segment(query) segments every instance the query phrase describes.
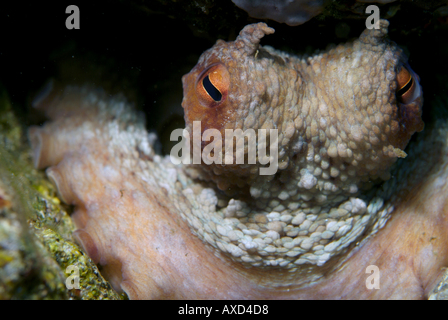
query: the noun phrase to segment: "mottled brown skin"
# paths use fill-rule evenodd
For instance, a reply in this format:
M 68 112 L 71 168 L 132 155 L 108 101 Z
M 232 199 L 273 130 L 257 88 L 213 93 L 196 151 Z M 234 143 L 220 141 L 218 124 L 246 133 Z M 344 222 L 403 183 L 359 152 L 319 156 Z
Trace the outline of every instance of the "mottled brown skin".
M 388 21 L 380 20 L 376 29 L 364 31 L 358 40 L 338 46 L 310 57 L 297 57 L 259 45 L 260 39 L 274 30 L 261 23 L 246 26 L 234 42 L 218 41 L 215 46 L 203 53 L 194 69 L 183 77 L 184 97 L 182 105 L 185 111 L 186 128 L 195 141 L 194 122 L 201 124 L 201 132 L 204 136 L 212 128 L 220 132 L 223 139 L 214 140 L 210 144 L 223 143 L 215 147 L 214 154 L 225 153 L 227 129 L 253 130 L 260 137 L 259 129 L 278 130 L 278 173 L 262 176 L 258 169 L 264 166 L 258 157 L 256 164 L 248 164 L 248 147 L 236 149 L 236 153 L 244 152 L 246 162 L 242 164 L 210 163 L 192 166 L 199 178 L 215 182 L 217 187 L 252 209 L 247 217 L 237 216 L 241 224 L 249 229 L 249 238 L 237 233 L 245 227 L 232 226 L 229 237 L 226 230 L 208 235 L 217 239 L 212 245 L 218 247 L 223 243 L 235 259 L 258 266 L 260 258 L 265 268 L 280 265 L 288 269 L 310 263 L 322 266 L 338 254 L 344 252 L 349 244 L 358 242 L 362 232 L 375 233 L 387 219 L 389 213 L 378 207 L 369 189 L 389 179 L 391 166 L 407 154 L 403 151 L 414 132 L 423 130 L 422 111 L 423 99 L 418 77 L 410 68 L 401 49 L 387 38 Z M 376 194 L 391 207 L 394 203 L 389 201 L 392 191 Z M 201 223 L 212 226 L 220 218 L 211 215 Z M 209 146 L 204 138 L 200 141 L 204 154 Z
M 366 146 L 358 145 L 359 150 L 365 148 L 364 157 L 359 157 L 359 162 L 365 161 L 366 155 L 373 150 L 377 158 L 369 164 L 380 168 L 367 173 L 366 167 L 354 165 L 358 177 L 367 174 L 371 180 L 379 176 L 388 179 L 390 165 L 394 163 L 396 158 L 405 156 L 404 149 L 413 133 L 424 129 L 421 118 L 423 101 L 418 77 L 409 67 L 400 49 L 385 39 L 387 22 L 381 21 L 379 30 L 367 30 L 362 34 L 358 43 L 344 45 L 316 57 L 303 60 L 280 53 L 269 48 L 265 49 L 258 45 L 260 38 L 265 34 L 270 34 L 274 31 L 263 24 L 247 26 L 240 34 L 236 41 L 228 43 L 219 40 L 215 46 L 203 54 L 194 69 L 183 78 L 184 92 L 183 104 L 187 129 L 191 132 L 193 121 L 201 121 L 203 133 L 208 128 L 218 129 L 224 137 L 224 129 L 278 128 L 285 140 L 280 139 L 280 152 L 286 154 L 301 135 L 308 144 L 316 146 L 316 140 L 306 130 L 313 129 L 313 119 L 305 119 L 309 109 L 318 110 L 323 102 L 329 110 L 324 113 L 314 112 L 314 119 L 325 118 L 325 125 L 320 132 L 328 135 L 328 127 L 333 123 L 340 132 L 344 130 L 344 119 L 352 126 L 358 124 L 362 129 Z M 425 223 L 416 221 L 425 218 L 413 218 L 409 217 L 422 200 L 416 197 L 411 202 L 395 210 L 393 221 L 400 221 L 404 225 L 399 227 L 390 222 L 387 230 L 364 247 L 364 254 L 356 253 L 346 265 L 377 265 L 382 270 L 395 270 L 403 276 L 387 274 L 391 291 L 379 298 L 397 297 L 392 284 L 394 280 L 416 282 L 405 278 L 408 272 L 418 274 L 424 284 L 419 293 L 423 298 L 428 284 L 433 285 L 434 279 L 428 280 L 428 275 L 437 275 L 447 261 L 436 264 L 434 270 L 426 270 L 413 264 L 429 249 L 422 239 L 423 248 L 412 242 L 424 232 L 420 228 Z M 262 179 L 250 175 L 250 167 L 211 165 L 202 164 L 203 178 L 215 181 L 224 188 L 230 184 L 243 185 L 242 181 L 256 185 L 262 183 Z M 228 73 L 229 84 L 215 83 L 216 88 L 224 93 L 221 101 L 217 103 L 204 95 L 201 83 L 210 65 L 218 65 Z M 446 219 L 442 214 L 443 223 L 428 226 L 437 236 L 442 246 L 434 250 L 445 252 L 443 245 L 445 239 Z M 363 278 L 363 269 L 357 270 L 358 280 L 348 281 L 345 276 L 354 275 L 348 266 L 349 273 L 335 277 L 339 288 L 343 288 L 341 278 L 347 287 Z M 351 66 L 358 79 L 352 88 L 343 76 L 344 66 Z M 374 108 L 387 117 L 377 116 L 377 127 L 372 129 L 364 120 L 375 113 Z M 361 140 L 346 130 L 348 137 L 339 135 L 337 140 L 349 146 L 355 140 Z M 360 58 L 366 60 L 359 68 L 354 67 L 358 52 L 364 55 Z M 300 165 L 301 161 L 294 155 L 285 161 Z M 390 266 L 388 261 L 396 261 L 391 255 L 398 257 L 401 266 Z M 255 114 L 255 120 L 248 124 L 242 120 Z M 414 247 L 414 253 L 408 257 L 402 252 L 408 252 L 409 247 Z M 395 243 L 388 253 L 385 243 Z M 280 169 L 291 171 L 290 167 L 280 165 Z M 359 107 L 351 105 L 351 94 L 356 103 Z M 387 147 L 391 152 L 375 152 Z M 368 297 L 362 289 L 358 294 L 362 297 Z M 339 161 L 338 157 L 332 156 L 334 163 Z M 278 116 L 271 110 L 280 109 Z M 225 177 L 227 184 L 222 182 L 221 176 Z M 378 136 L 377 143 L 371 136 Z M 329 280 L 324 284 L 332 287 Z M 292 179 L 293 185 L 297 184 L 297 180 Z M 291 121 L 294 125 L 291 131 Z M 345 164 L 350 162 L 343 159 Z
M 407 150 L 408 156 L 398 162 L 392 179 L 377 190 L 387 203 L 393 203 L 393 212 L 385 226 L 372 235 L 373 223 L 345 250 L 335 255 L 321 266 L 300 263 L 295 270 L 277 266 L 254 267 L 240 262 L 230 254 L 210 244 L 210 234 L 199 234 L 200 230 L 210 228 L 203 220 L 193 220 L 200 212 L 204 219 L 215 213 L 199 196 L 206 186 L 187 177 L 183 166 L 174 167 L 168 160 L 157 157 L 148 145 L 148 137 L 140 120 L 119 97 L 111 98 L 90 88 L 72 88 L 68 91 L 54 90 L 40 98 L 34 106 L 46 112 L 51 121 L 41 127 L 32 127 L 29 132 L 37 168 L 48 167 L 47 174 L 57 187 L 62 200 L 75 206 L 73 217 L 78 229 L 75 235 L 90 257 L 100 265 L 116 290 L 125 292 L 133 299 L 157 298 L 224 299 L 371 299 L 377 298 L 414 299 L 427 298 L 448 263 L 447 240 L 448 219 L 446 197 L 448 190 L 448 124 L 443 105 L 434 106 L 434 119 Z M 394 95 L 390 121 L 408 122 L 412 130 L 420 130 L 421 98 L 419 94 L 403 98 L 404 106 L 397 105 Z M 186 90 L 184 104 L 187 117 L 218 120 L 223 127 L 243 125 L 245 121 L 228 122 L 219 112 L 210 117 L 203 105 L 191 105 L 187 102 L 195 101 L 196 92 Z M 246 28 L 237 46 L 242 54 L 255 53 L 263 33 L 255 32 L 254 26 Z M 376 265 L 380 271 L 380 290 L 366 289 L 366 267 Z M 391 77 L 386 88 L 395 90 L 405 85 L 409 79 L 404 75 L 404 80 Z M 392 61 L 399 64 L 390 66 L 391 70 L 399 71 L 404 59 L 393 45 Z M 227 84 L 227 78 L 214 75 L 209 78 L 214 85 Z M 229 70 L 229 90 L 223 93 L 232 101 L 232 74 Z M 306 102 L 311 90 L 303 83 L 302 101 Z M 229 107 L 241 117 L 239 105 L 229 103 Z M 329 192 L 325 205 L 331 206 L 336 203 Z M 254 199 L 250 200 L 268 208 L 270 203 Z M 300 158 L 301 152 L 291 158 L 291 164 Z M 255 121 L 260 127 L 272 121 Z M 193 69 L 192 74 L 201 78 L 199 70 Z M 356 184 L 364 181 L 353 176 Z M 383 156 L 394 159 L 387 151 Z M 277 197 L 273 190 L 268 197 Z M 215 181 L 213 176 L 201 176 Z M 410 134 L 403 131 L 407 141 Z M 391 91 L 387 91 L 388 97 L 392 100 Z M 338 195 L 347 195 L 343 189 Z M 261 29 L 271 30 L 261 24 Z M 297 80 L 298 72 L 292 73 Z
M 359 188 L 364 187 L 362 181 L 388 178 L 390 167 L 398 157 L 405 157 L 403 151 L 413 133 L 424 129 L 421 118 L 423 98 L 418 78 L 409 67 L 401 50 L 386 38 L 388 21 L 381 21 L 379 30 L 365 30 L 358 41 L 342 45 L 313 57 L 301 58 L 259 46 L 260 39 L 266 34 L 272 34 L 273 30 L 262 23 L 246 26 L 234 42 L 218 41 L 214 47 L 205 52 L 191 72 L 183 77 L 184 95 L 183 105 L 187 129 L 192 132 L 192 121 L 201 121 L 202 132 L 211 128 L 218 129 L 223 137 L 223 150 L 225 129 L 279 129 L 279 169 L 291 176 L 291 181 L 281 181 L 284 185 L 297 183 L 302 176 L 295 170 L 311 162 L 314 167 L 325 167 L 320 161 L 332 162 L 328 171 L 335 169 L 350 176 L 342 178 L 333 173 L 335 193 L 348 193 L 348 185 L 355 185 Z M 202 167 L 206 178 L 214 180 L 221 186 L 252 184 L 263 184 L 263 180 L 271 181 L 273 177 L 260 177 L 254 168 L 260 165 L 244 166 L 214 164 Z M 217 66 L 226 71 L 229 81 L 225 83 L 216 82 L 215 87 L 224 94 L 218 103 L 204 93 L 202 80 L 210 71 L 210 66 Z M 406 100 L 395 95 L 401 87 L 398 83 L 401 67 L 413 76 L 414 85 Z M 321 159 L 304 160 L 311 152 L 318 154 Z M 294 149 L 298 143 L 303 144 L 299 151 Z

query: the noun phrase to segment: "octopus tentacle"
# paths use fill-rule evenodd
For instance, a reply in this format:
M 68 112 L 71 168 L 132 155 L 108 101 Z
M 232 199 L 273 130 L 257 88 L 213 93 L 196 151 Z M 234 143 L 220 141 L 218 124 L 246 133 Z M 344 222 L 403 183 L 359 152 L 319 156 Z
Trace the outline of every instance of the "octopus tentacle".
M 70 186 L 70 177 L 65 177 L 67 168 L 64 168 L 62 165 L 69 162 L 67 161 L 62 161 L 58 166 L 54 166 L 47 169 L 46 173 L 49 179 L 56 187 L 60 197 L 62 201 L 68 204 L 72 204 L 79 203 L 79 201 Z
M 33 158 L 34 160 L 34 166 L 39 169 L 45 168 L 52 164 L 57 163 L 61 160 L 64 153 L 61 147 L 56 138 L 53 137 L 46 132 L 37 126 L 33 126 L 29 128 L 28 134 L 31 146 L 34 152 Z

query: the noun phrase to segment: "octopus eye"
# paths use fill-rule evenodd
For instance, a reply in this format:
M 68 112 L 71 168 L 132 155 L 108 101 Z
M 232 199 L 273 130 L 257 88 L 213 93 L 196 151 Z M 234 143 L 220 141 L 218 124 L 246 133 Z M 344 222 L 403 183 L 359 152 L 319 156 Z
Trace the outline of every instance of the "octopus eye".
M 413 101 L 419 93 L 418 92 L 418 85 L 416 85 L 415 81 L 412 76 L 408 69 L 402 66 L 400 71 L 397 76 L 397 81 L 398 87 L 396 92 L 398 100 L 402 103 L 407 104 Z
M 213 100 L 217 102 L 221 101 L 222 97 L 222 95 L 218 88 L 216 88 L 210 80 L 209 77 L 209 75 L 208 75 L 203 79 L 202 83 L 204 88 L 209 95 Z
M 220 104 L 226 99 L 229 87 L 230 81 L 230 76 L 228 72 L 226 67 L 222 64 L 214 64 L 203 72 L 199 78 L 196 88 L 197 95 L 201 104 L 202 104 L 208 107 L 214 107 Z

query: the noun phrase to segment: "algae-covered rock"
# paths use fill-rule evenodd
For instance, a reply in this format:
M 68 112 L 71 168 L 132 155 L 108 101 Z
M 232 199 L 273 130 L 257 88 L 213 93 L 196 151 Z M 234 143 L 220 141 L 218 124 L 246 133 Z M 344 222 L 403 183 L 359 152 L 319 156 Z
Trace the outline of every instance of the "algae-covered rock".
M 43 173 L 33 169 L 30 152 L 23 128 L 12 109 L 5 90 L 0 86 L 0 299 L 120 299 L 120 297 L 101 276 L 96 266 L 73 241 L 71 234 L 74 228 L 66 207 L 61 206 L 52 186 L 46 179 Z M 79 288 L 68 289 L 67 283 L 72 286 L 76 283 L 75 272 L 79 275 Z

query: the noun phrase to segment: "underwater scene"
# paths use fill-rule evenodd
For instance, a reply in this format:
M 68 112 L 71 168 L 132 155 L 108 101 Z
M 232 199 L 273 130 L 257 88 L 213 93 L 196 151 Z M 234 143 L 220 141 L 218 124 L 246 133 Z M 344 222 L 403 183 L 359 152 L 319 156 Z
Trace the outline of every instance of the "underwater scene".
M 114 0 L 47 3 L 30 2 L 0 5 L 0 45 L 0 300 L 125 300 L 129 299 L 224 300 L 448 300 L 448 63 L 448 1 L 398 0 Z M 212 311 L 223 314 L 269 314 L 269 302 L 227 307 Z M 211 316 L 212 308 L 183 305 L 171 312 Z

